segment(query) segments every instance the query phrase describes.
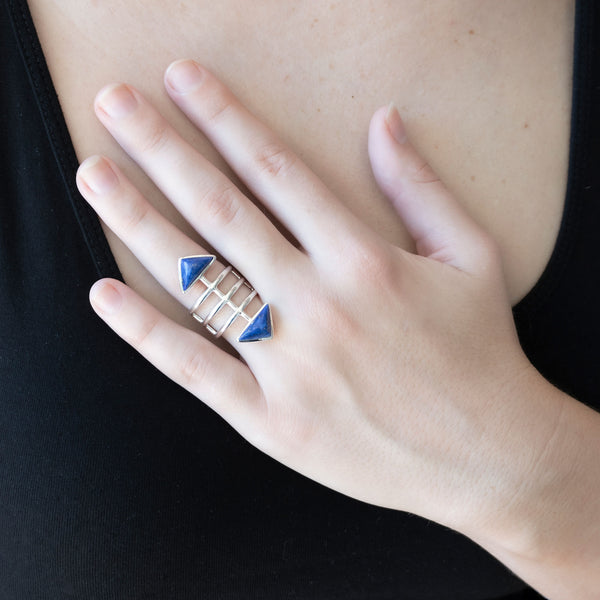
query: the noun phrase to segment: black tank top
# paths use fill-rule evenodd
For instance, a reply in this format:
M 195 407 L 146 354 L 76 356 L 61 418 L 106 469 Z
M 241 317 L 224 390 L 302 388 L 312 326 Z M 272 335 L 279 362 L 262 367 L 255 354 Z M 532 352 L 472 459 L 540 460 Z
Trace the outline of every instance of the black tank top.
M 414 516 L 363 504 L 320 486 L 274 461 L 248 444 L 212 411 L 157 371 L 105 326 L 88 307 L 88 289 L 99 276 L 121 277 L 98 221 L 75 187 L 76 157 L 25 1 L 5 0 L 0 7 L 0 434 L 0 600 L 149 598 L 159 600 L 324 599 L 328 600 L 445 599 L 473 600 L 532 597 L 521 582 L 492 557 L 463 536 Z M 581 0 L 577 3 L 573 118 L 567 198 L 557 245 L 542 278 L 513 312 L 527 356 L 548 379 L 583 402 L 600 408 L 600 315 L 600 287 L 598 283 L 600 207 L 600 71 L 599 34 L 600 2 Z

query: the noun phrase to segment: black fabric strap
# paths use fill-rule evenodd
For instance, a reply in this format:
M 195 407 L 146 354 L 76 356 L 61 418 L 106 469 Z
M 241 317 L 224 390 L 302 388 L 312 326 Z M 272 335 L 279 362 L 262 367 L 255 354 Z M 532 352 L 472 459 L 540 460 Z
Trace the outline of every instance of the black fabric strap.
M 45 129 L 49 139 L 63 183 L 65 194 L 70 202 L 100 277 L 111 277 L 123 280 L 96 215 L 88 204 L 80 195 L 75 184 L 75 176 L 78 166 L 78 162 L 62 112 L 26 1 L 7 0 L 8 11 L 13 25 L 13 31 L 32 86 Z

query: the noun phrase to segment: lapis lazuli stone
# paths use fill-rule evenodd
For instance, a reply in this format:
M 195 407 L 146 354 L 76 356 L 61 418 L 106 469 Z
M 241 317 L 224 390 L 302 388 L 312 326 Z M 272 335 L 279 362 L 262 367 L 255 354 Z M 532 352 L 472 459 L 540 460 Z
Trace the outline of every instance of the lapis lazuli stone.
M 238 339 L 239 342 L 248 342 L 264 340 L 272 337 L 272 324 L 269 304 L 262 305 L 263 306 L 244 330 Z
M 182 289 L 185 292 L 202 274 L 214 260 L 216 256 L 208 255 L 200 255 L 198 256 L 194 256 L 184 257 L 180 259 L 180 281 Z

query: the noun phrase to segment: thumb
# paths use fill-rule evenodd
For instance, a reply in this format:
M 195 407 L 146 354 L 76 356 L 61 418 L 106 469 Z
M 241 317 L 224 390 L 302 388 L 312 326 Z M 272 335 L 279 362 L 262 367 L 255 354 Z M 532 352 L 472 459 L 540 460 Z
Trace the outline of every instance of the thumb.
M 377 183 L 393 204 L 415 242 L 418 254 L 456 267 L 462 270 L 473 272 L 481 262 L 481 255 L 489 248 L 491 239 L 466 212 L 437 176 L 426 160 L 421 157 L 407 139 L 402 121 L 395 106 L 379 109 L 374 115 L 370 124 L 368 147 L 371 164 Z

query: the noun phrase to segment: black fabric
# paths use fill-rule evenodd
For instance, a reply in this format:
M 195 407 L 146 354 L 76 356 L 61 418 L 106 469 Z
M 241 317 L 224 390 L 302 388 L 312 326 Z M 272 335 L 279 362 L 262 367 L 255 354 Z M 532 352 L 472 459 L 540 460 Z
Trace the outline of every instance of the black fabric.
M 173 384 L 119 339 L 90 311 L 87 296 L 90 285 L 100 276 L 121 277 L 98 222 L 74 186 L 76 159 L 25 1 L 3 1 L 0 10 L 0 154 L 0 599 L 216 599 L 473 600 L 538 597 L 493 558 L 462 536 L 420 518 L 363 504 L 331 491 L 287 469 L 251 447 L 199 401 Z M 600 287 L 595 276 L 599 250 L 595 236 L 600 217 L 600 183 L 596 164 L 600 164 L 600 61 L 597 32 L 600 4 L 592 0 L 579 0 L 577 8 L 576 57 L 569 185 L 563 222 L 553 257 L 540 281 L 514 311 L 522 342 L 530 358 L 546 377 L 581 400 L 599 409 L 600 372 L 594 364 L 600 353 Z
M 569 176 L 565 207 L 560 232 L 548 267 L 532 291 L 513 310 L 522 345 L 531 360 L 547 379 L 579 400 L 600 411 L 600 370 L 597 365 L 600 354 L 600 321 L 597 308 L 600 304 L 600 281 L 597 275 L 599 266 L 598 226 L 600 222 L 600 43 L 598 28 L 600 24 L 600 3 L 592 1 L 579 1 L 577 7 L 572 126 L 571 134 Z

